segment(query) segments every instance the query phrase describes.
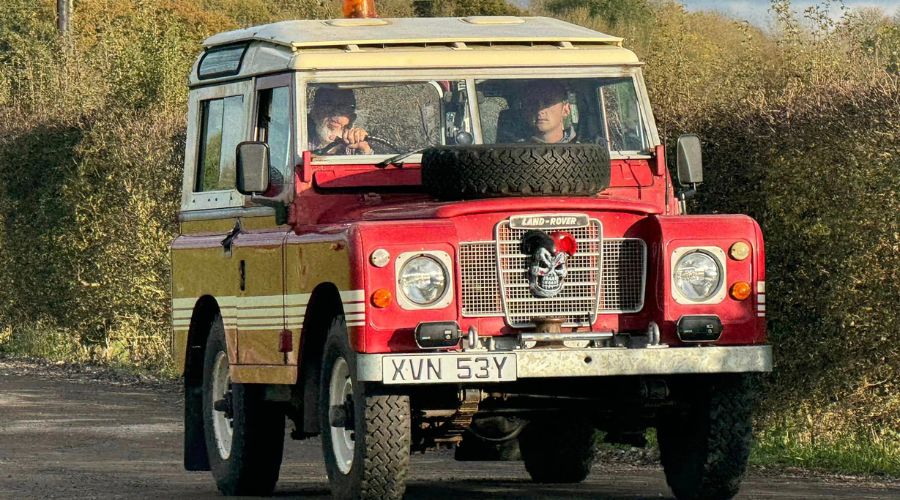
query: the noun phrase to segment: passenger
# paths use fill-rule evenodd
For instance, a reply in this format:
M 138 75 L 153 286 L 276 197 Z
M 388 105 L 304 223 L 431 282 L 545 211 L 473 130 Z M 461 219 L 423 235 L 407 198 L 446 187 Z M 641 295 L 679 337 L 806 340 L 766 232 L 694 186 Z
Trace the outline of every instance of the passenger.
M 565 87 L 561 82 L 552 80 L 538 80 L 528 90 L 528 94 L 525 98 L 523 104 L 525 115 L 534 129 L 534 135 L 524 142 L 545 143 L 576 143 L 576 133 L 574 127 L 566 125 L 566 119 L 571 115 L 571 107 L 568 101 L 568 93 Z
M 316 90 L 308 118 L 309 147 L 310 151 L 317 151 L 321 154 L 372 154 L 373 150 L 366 141 L 368 135 L 367 131 L 362 128 L 352 126 L 356 118 L 356 101 L 353 90 L 321 87 Z M 340 138 L 344 143 L 322 150 Z

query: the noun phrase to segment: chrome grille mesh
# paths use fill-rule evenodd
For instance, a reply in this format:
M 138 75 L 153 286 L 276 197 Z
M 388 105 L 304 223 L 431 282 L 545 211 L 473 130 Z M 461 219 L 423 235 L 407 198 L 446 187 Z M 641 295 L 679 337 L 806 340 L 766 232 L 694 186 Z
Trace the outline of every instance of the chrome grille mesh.
M 496 249 L 494 242 L 474 242 L 460 244 L 459 265 L 461 272 L 462 312 L 464 316 L 503 316 L 503 311 L 497 278 Z
M 599 296 L 599 313 L 638 312 L 643 306 L 646 270 L 646 248 L 642 239 L 616 238 L 602 240 L 602 255 L 601 292 Z M 458 263 L 461 269 L 462 313 L 466 317 L 505 316 L 498 277 L 497 256 L 497 244 L 492 241 L 461 243 Z M 514 298 L 535 302 L 548 300 L 532 298 L 527 286 L 527 280 L 522 279 L 524 283 L 507 283 L 507 293 L 514 293 Z M 583 296 L 592 295 L 596 299 L 595 289 L 590 283 L 579 284 L 573 280 L 571 273 L 566 280 L 573 294 Z M 524 256 L 518 255 L 501 258 L 507 270 L 519 269 L 524 277 Z M 577 261 L 573 259 L 569 263 L 571 272 Z M 560 315 L 559 311 L 552 312 L 544 310 L 549 315 Z M 508 249 L 513 243 L 506 243 Z M 516 275 L 514 271 L 505 274 Z
M 538 317 L 563 317 L 567 326 L 589 326 L 596 317 L 600 275 L 602 230 L 599 221 L 591 220 L 587 226 L 563 229 L 575 237 L 578 249 L 575 255 L 569 257 L 566 266 L 568 272 L 562 289 L 557 296 L 550 298 L 535 298 L 529 289 L 527 271 L 528 256 L 521 253 L 520 246 L 526 229 L 511 229 L 508 221 L 501 221 L 496 228 L 497 248 L 499 263 L 501 297 L 505 304 L 505 311 L 508 323 L 515 327 L 531 326 L 531 319 Z
M 600 310 L 605 313 L 626 312 L 637 312 L 643 307 L 643 302 L 646 271 L 646 246 L 642 239 L 608 239 L 603 241 L 603 257 L 602 290 Z

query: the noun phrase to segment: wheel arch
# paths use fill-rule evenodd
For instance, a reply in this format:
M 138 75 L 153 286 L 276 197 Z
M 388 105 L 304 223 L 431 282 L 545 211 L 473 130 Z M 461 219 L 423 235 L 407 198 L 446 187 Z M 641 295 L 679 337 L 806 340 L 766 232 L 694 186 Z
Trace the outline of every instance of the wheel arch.
M 206 471 L 210 470 L 204 433 L 202 406 L 203 364 L 206 344 L 213 321 L 220 315 L 220 307 L 215 298 L 208 294 L 199 298 L 194 306 L 185 348 L 184 377 L 184 468 L 190 471 Z
M 318 404 L 322 358 L 325 342 L 329 328 L 333 319 L 344 313 L 342 301 L 338 287 L 330 282 L 324 282 L 315 287 L 311 295 L 307 308 L 300 336 L 299 357 L 299 366 L 297 383 L 299 393 L 302 397 L 302 433 L 307 434 L 315 434 L 319 432 Z
M 216 316 L 221 313 L 218 302 L 212 295 L 204 295 L 197 300 L 193 310 L 185 348 L 184 375 L 185 386 L 192 385 L 202 385 L 204 352 L 211 325 Z

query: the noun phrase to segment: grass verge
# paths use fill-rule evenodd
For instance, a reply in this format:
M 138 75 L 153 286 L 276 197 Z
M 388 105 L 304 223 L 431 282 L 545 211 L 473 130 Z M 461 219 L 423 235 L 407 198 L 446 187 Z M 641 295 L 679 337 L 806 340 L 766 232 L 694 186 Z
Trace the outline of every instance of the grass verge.
M 147 339 L 135 336 L 115 337 L 106 345 L 85 346 L 72 332 L 52 326 L 45 322 L 38 322 L 25 328 L 17 328 L 5 327 L 0 330 L 0 357 L 40 360 L 56 364 L 73 365 L 89 365 L 108 370 L 115 373 L 170 380 L 179 378 L 173 365 L 157 339 Z M 144 354 L 148 351 L 152 352 L 152 356 L 140 356 L 144 363 L 135 362 L 135 352 Z
M 758 432 L 750 460 L 752 465 L 778 468 L 793 467 L 824 472 L 859 475 L 900 478 L 900 432 L 888 430 L 882 435 L 841 435 L 817 438 L 802 430 L 782 427 L 783 428 L 763 428 Z

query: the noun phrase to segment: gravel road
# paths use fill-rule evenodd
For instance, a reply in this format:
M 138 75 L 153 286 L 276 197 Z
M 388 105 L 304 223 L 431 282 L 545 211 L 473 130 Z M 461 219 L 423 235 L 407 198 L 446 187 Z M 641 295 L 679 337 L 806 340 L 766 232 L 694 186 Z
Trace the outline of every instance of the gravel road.
M 218 498 L 210 473 L 187 473 L 181 466 L 181 398 L 177 384 L 109 374 L 103 370 L 53 366 L 39 363 L 0 359 L 0 498 Z M 585 483 L 574 486 L 541 486 L 530 483 L 520 462 L 456 463 L 448 452 L 413 456 L 408 498 L 595 498 L 672 498 L 660 468 L 598 463 Z M 800 498 L 807 499 L 840 498 L 900 498 L 900 481 L 880 482 L 857 478 L 754 471 L 749 475 L 738 498 Z M 288 440 L 276 497 L 329 497 L 319 440 L 297 442 Z

